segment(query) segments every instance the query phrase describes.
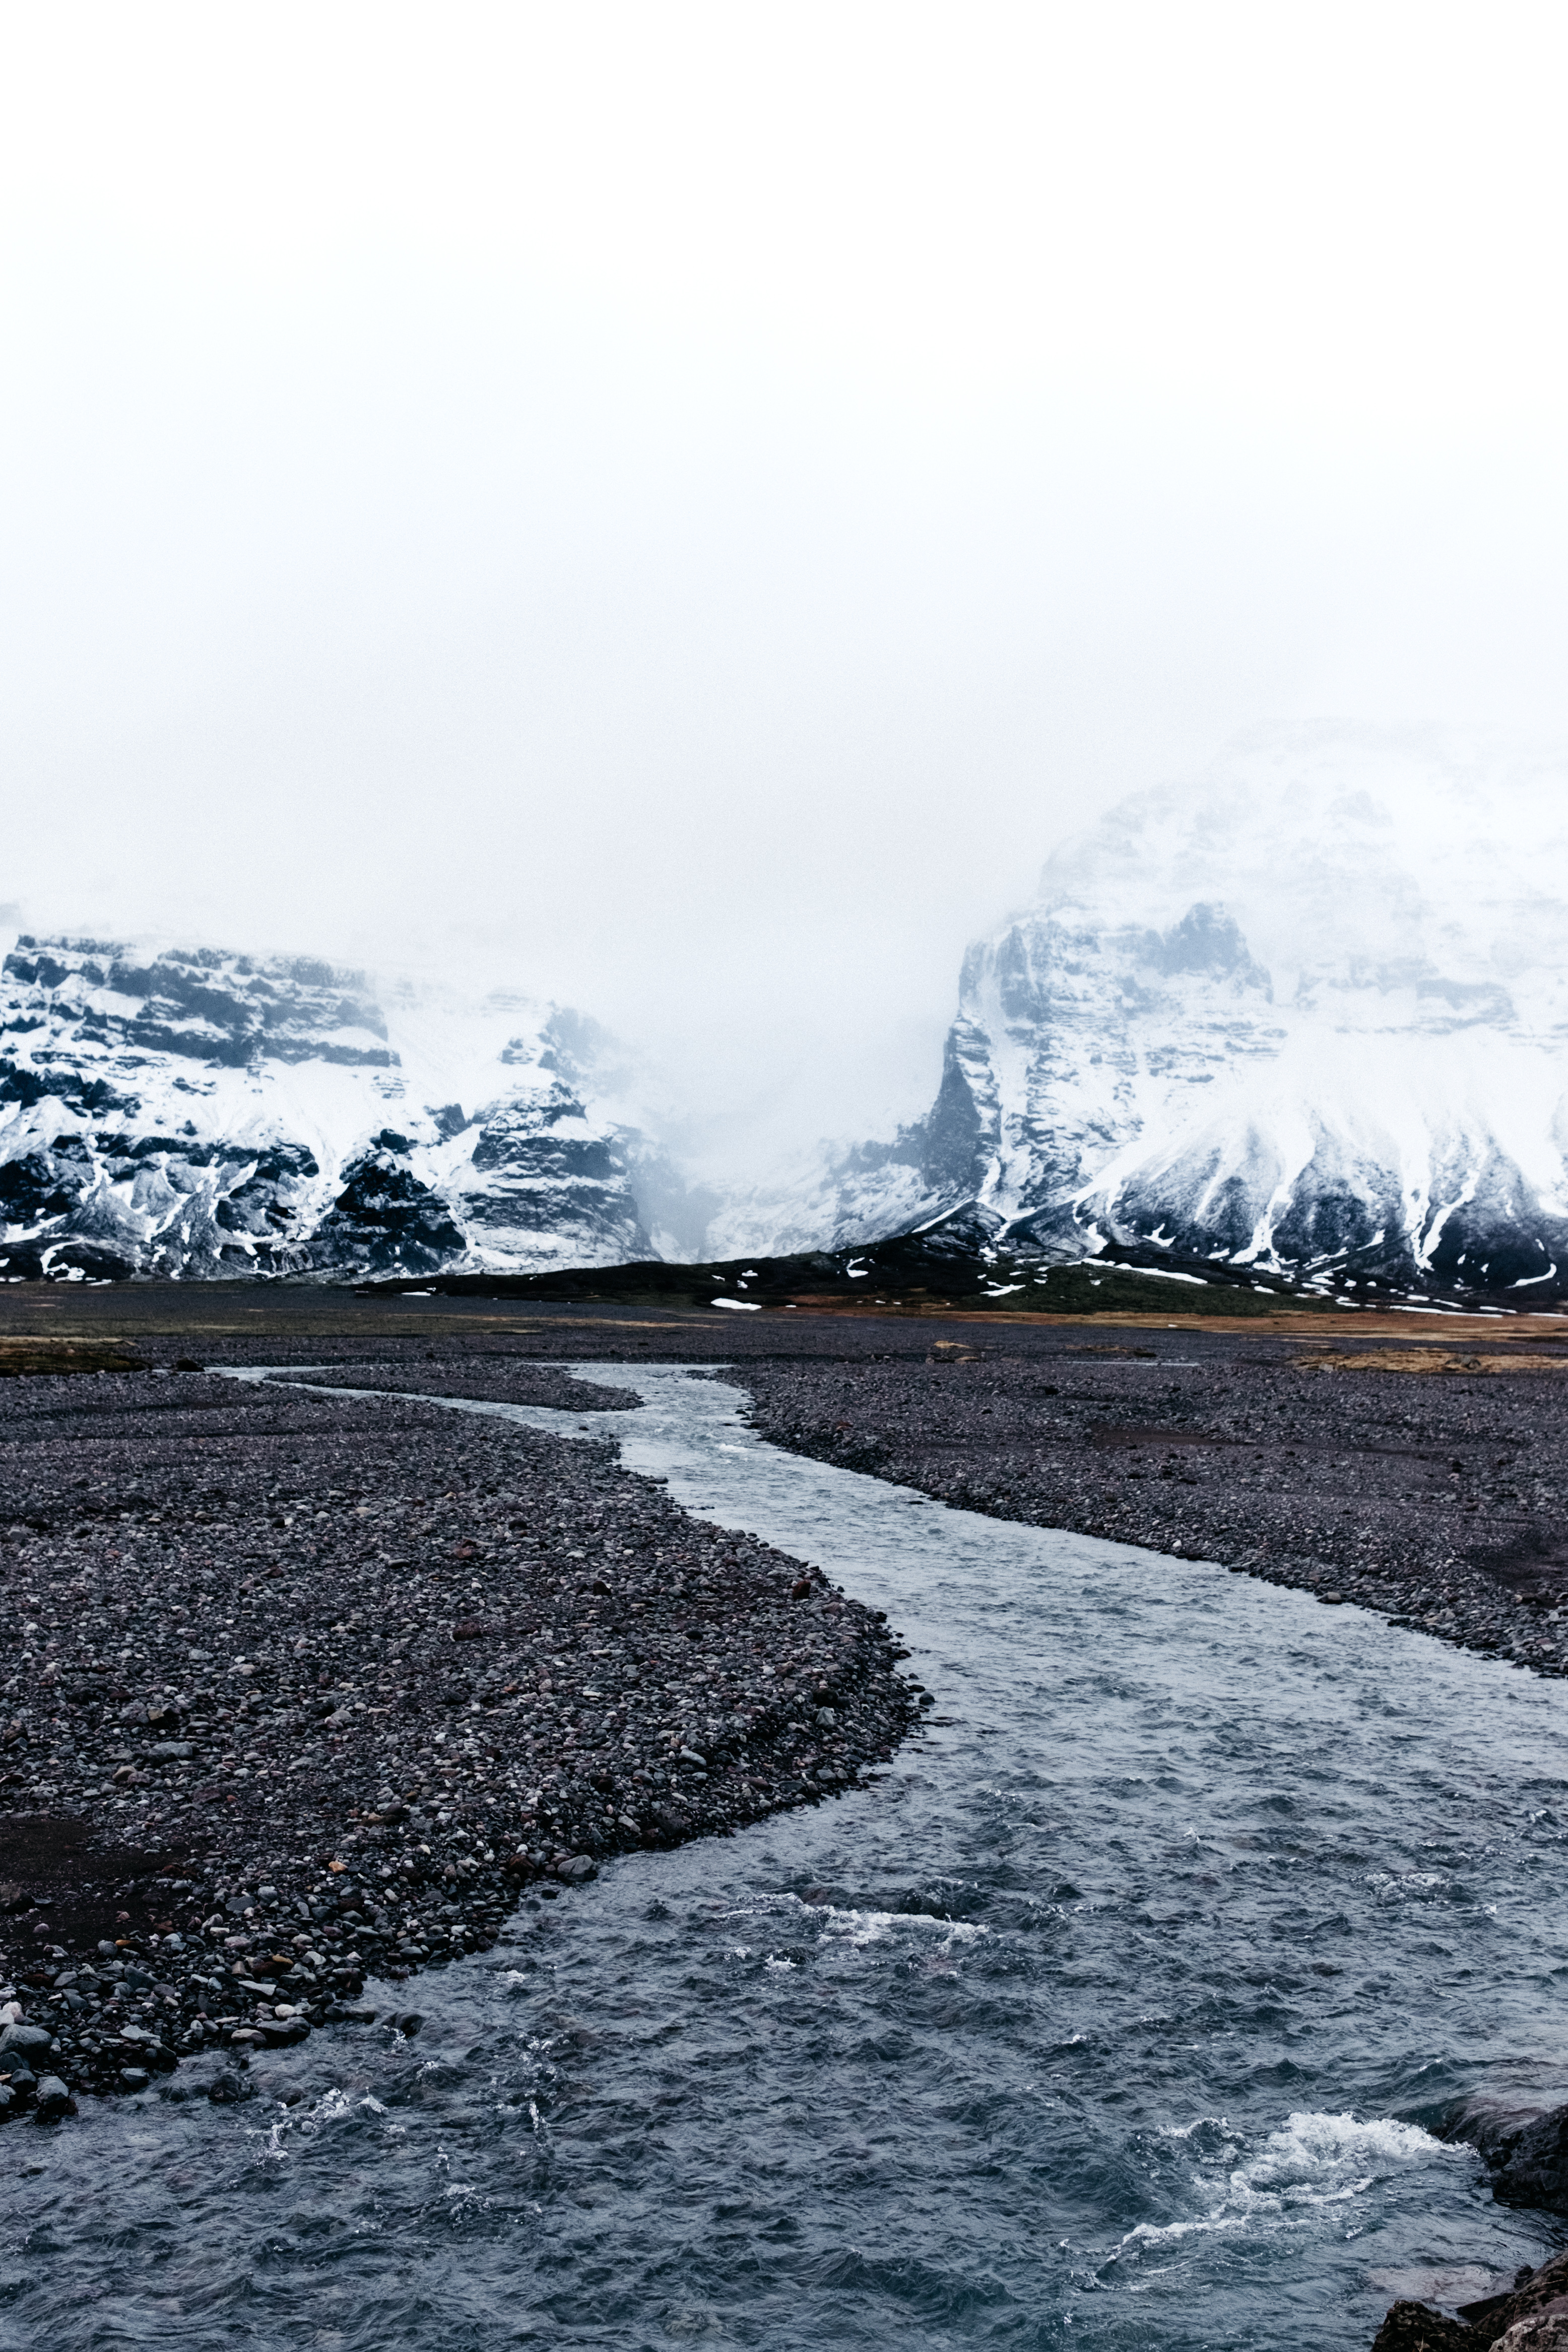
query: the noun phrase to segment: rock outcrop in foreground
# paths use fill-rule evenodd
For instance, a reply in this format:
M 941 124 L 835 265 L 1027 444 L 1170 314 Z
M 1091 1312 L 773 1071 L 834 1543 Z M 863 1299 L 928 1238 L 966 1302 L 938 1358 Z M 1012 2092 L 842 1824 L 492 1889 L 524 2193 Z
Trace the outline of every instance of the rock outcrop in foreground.
M 1536 2269 L 1521 2271 L 1511 2290 L 1460 2306 L 1453 2317 L 1415 2300 L 1394 2304 L 1374 2342 L 1373 2352 L 1485 2352 L 1485 2347 L 1500 2347 L 1500 2352 L 1568 2352 L 1568 2252 Z M 1495 2199 L 1506 2204 L 1568 2215 L 1568 2105 L 1531 2108 L 1477 2095 L 1455 2103 L 1439 2123 L 1439 2137 L 1474 2146 L 1489 2168 Z
M 1489 2169 L 1494 2198 L 1500 2203 L 1568 2215 L 1568 2105 L 1523 2106 L 1480 2095 L 1458 2102 L 1444 2119 L 1441 2136 L 1476 2147 Z
M 1415 2301 L 1401 2300 L 1392 2306 L 1374 2341 L 1372 2352 L 1568 2352 L 1568 2253 L 1562 2253 L 1532 2272 L 1521 2272 L 1513 2291 L 1464 2306 L 1455 2318 Z

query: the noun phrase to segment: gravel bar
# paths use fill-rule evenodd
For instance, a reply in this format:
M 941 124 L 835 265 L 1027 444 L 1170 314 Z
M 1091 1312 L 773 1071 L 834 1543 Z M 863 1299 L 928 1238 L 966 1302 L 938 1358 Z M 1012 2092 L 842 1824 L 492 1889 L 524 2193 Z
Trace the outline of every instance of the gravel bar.
M 120 1286 L 79 1297 L 32 1285 L 4 1301 L 76 1374 L 0 1380 L 0 1566 L 6 1604 L 0 1711 L 0 2113 L 64 2114 L 79 2088 L 237 2095 L 247 2053 L 363 2009 L 366 1978 L 401 1989 L 422 1969 L 487 1944 L 515 1904 L 556 1899 L 611 1853 L 712 1833 L 839 1790 L 891 1752 L 919 1715 L 889 1628 L 795 1560 L 689 1517 L 597 1439 L 574 1442 L 419 1403 L 418 1393 L 635 1412 L 634 1398 L 570 1379 L 564 1365 L 633 1360 L 726 1364 L 772 1441 L 998 1517 L 1076 1529 L 1370 1607 L 1425 1634 L 1554 1675 L 1568 1658 L 1568 1328 L 1477 1321 L 1462 1349 L 1449 1321 L 1424 1345 L 1420 1318 L 1367 1317 L 1366 1337 L 806 1316 L 619 1313 L 398 1300 L 395 1309 L 287 1288 L 257 1303 Z M 290 1364 L 294 1384 L 255 1389 L 204 1374 L 192 1344 L 222 1361 Z M 372 1402 L 321 1394 L 319 1382 L 393 1391 Z
M 1568 1671 L 1568 1347 L 1517 1349 L 1489 1336 L 1480 1360 L 1437 1349 L 1268 1346 L 1184 1332 L 1108 1341 L 1066 1333 L 1033 1343 L 870 1360 L 748 1362 L 730 1376 L 753 1396 L 757 1431 L 783 1446 L 900 1483 L 970 1510 L 1134 1544 L 1180 1559 L 1210 1560 L 1336 1604 L 1356 1602 L 1422 1633 L 1552 1675 Z
M 613 1446 L 450 1413 L 405 1394 L 366 1401 L 163 1369 L 0 1381 L 0 1567 L 5 1601 L 0 1696 L 0 2114 L 68 2114 L 77 2092 L 143 2091 L 198 2052 L 222 2059 L 175 2077 L 234 2097 L 249 2052 L 297 2042 L 326 2020 L 363 2014 L 367 1977 L 401 1986 L 419 1971 L 489 1945 L 519 1900 L 556 1900 L 613 1854 L 730 1832 L 781 1808 L 821 1801 L 890 1755 L 920 1715 L 886 1624 L 795 1559 L 687 1516 L 651 1481 L 619 1470 Z M 456 1360 L 399 1348 L 401 1360 L 334 1364 L 331 1379 L 588 1409 L 637 1403 L 542 1365 Z M 414 2008 L 383 2012 L 415 2031 Z

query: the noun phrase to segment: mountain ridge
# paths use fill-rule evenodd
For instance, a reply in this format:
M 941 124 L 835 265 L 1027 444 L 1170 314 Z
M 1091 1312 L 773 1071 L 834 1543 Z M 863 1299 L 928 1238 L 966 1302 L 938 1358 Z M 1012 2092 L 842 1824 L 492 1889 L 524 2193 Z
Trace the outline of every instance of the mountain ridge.
M 147 957 L 117 941 L 23 935 L 0 968 L 0 1277 L 290 1276 L 328 1278 L 461 1264 L 478 1268 L 638 1255 L 651 1249 L 628 1180 L 635 1138 L 592 1104 L 578 1055 L 579 1017 L 500 997 L 465 1008 L 374 993 L 365 975 L 314 960 L 164 949 Z
M 962 1216 L 996 1243 L 1064 1260 L 1131 1251 L 1195 1266 L 1249 1268 L 1326 1292 L 1347 1284 L 1457 1297 L 1568 1293 L 1568 835 L 1538 764 L 1440 761 L 1431 749 L 1328 730 L 1255 747 L 1200 787 L 1141 793 L 1066 844 L 1046 866 L 1038 903 L 968 951 L 933 1109 L 900 1140 L 916 1176 L 910 1224 Z M 876 1182 L 859 1204 L 877 1217 Z
M 1533 757 L 1328 728 L 1257 738 L 1194 783 L 1137 793 L 1052 853 L 1035 903 L 968 949 L 931 1109 L 889 1138 L 805 1152 L 772 1177 L 695 1181 L 584 1015 L 497 992 L 473 1001 L 311 961 L 26 936 L 0 966 L 0 1276 L 243 1273 L 333 1279 L 384 1274 L 534 1272 L 666 1259 L 712 1264 L 854 1248 L 939 1231 L 972 1258 L 976 1286 L 994 1253 L 1050 1265 L 1100 1257 L 1221 1282 L 1253 1276 L 1312 1291 L 1549 1304 L 1568 1292 L 1568 772 Z

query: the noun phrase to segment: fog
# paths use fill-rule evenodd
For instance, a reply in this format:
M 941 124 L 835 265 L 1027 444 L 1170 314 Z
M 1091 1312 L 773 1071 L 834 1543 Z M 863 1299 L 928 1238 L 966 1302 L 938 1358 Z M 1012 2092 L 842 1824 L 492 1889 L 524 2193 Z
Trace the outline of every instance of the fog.
M 1027 898 L 1051 846 L 1127 793 L 1200 772 L 1250 728 L 1326 716 L 1388 726 L 1475 722 L 1546 744 L 1568 741 L 1562 267 L 1561 22 L 1548 10 L 928 7 L 79 7 L 12 21 L 0 113 L 5 205 L 5 897 L 26 927 L 293 949 L 550 996 L 592 1012 L 658 1071 L 707 1157 L 759 1165 L 788 1140 L 878 1132 L 930 1100 L 963 946 Z

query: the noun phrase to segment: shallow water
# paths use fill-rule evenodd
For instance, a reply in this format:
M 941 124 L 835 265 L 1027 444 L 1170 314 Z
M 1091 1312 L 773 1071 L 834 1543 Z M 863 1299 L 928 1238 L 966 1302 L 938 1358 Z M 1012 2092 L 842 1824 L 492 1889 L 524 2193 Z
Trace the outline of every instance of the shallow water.
M 1468 2085 L 1562 2084 L 1568 1916 L 1563 1685 L 1480 1662 L 1367 1616 L 1198 1565 L 947 1509 L 870 1478 L 781 1454 L 749 1432 L 740 1391 L 680 1369 L 591 1367 L 584 1374 L 645 1397 L 635 1416 L 458 1404 L 567 1433 L 603 1430 L 688 1508 L 810 1559 L 890 1617 L 939 1702 L 933 1725 L 872 1788 L 728 1839 L 614 1863 L 591 1889 L 518 1912 L 509 1943 L 383 1998 L 426 2011 L 421 2037 L 343 2026 L 252 2071 L 264 2094 L 241 2109 L 117 2102 L 58 2131 L 7 2130 L 0 2345 L 463 2347 L 564 2341 L 596 2346 L 1207 2347 L 1209 2352 L 1367 2344 L 1394 2293 L 1468 2294 L 1560 2242 L 1556 2224 L 1493 2206 L 1473 2158 L 1400 2119 Z

